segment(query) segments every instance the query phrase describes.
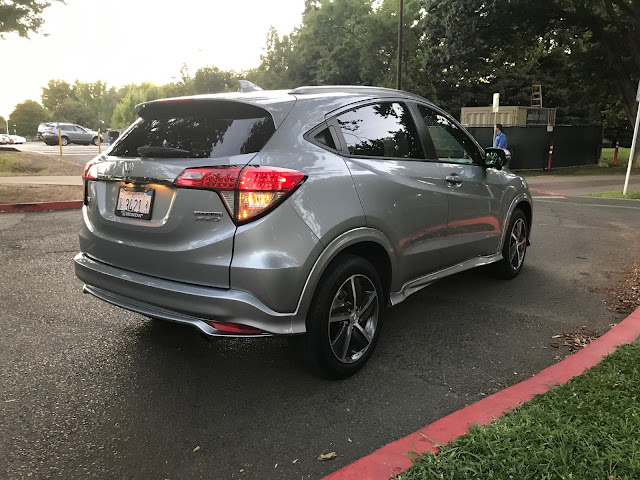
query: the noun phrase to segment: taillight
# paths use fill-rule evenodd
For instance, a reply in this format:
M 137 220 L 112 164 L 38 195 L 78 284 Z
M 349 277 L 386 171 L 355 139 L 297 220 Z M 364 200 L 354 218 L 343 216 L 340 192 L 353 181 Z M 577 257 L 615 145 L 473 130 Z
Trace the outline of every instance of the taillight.
M 305 174 L 298 171 L 273 167 L 268 167 L 246 166 L 248 167 L 216 167 L 187 169 L 175 180 L 174 185 L 181 187 L 213 190 L 218 192 L 222 198 L 230 214 L 237 223 L 242 223 L 253 220 L 271 209 L 289 195 L 305 178 Z
M 93 160 L 89 162 L 88 162 L 85 167 L 82 176 L 83 180 L 97 180 L 97 162 Z

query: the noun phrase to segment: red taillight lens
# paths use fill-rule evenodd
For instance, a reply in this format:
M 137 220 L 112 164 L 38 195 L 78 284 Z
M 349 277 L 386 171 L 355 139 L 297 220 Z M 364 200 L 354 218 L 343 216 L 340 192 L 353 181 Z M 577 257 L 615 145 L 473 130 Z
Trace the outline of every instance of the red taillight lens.
M 219 331 L 223 333 L 235 334 L 246 335 L 258 335 L 263 334 L 261 330 L 248 326 L 237 324 L 227 323 L 223 322 L 207 321 L 210 325 Z
M 88 162 L 85 167 L 82 176 L 83 180 L 97 180 L 97 162 L 92 160 L 92 161 Z
M 305 174 L 298 171 L 273 167 L 268 167 L 246 166 L 248 167 L 224 167 L 194 168 L 185 170 L 176 180 L 173 184 L 179 187 L 183 187 L 213 190 L 219 192 L 229 212 L 236 222 L 247 222 L 264 213 L 279 203 L 305 179 Z
M 175 181 L 174 186 L 207 189 L 219 191 L 225 191 L 234 190 L 237 182 L 237 179 L 242 167 L 236 167 L 208 168 L 194 168 L 185 170 Z

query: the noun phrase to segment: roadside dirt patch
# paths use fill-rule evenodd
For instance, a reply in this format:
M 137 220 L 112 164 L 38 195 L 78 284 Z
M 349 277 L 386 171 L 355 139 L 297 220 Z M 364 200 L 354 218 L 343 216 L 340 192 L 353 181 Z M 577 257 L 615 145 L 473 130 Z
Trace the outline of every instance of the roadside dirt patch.
M 616 288 L 606 289 L 611 298 L 607 303 L 607 308 L 614 312 L 626 315 L 631 313 L 640 306 L 640 264 L 636 264 L 622 272 L 622 280 Z
M 552 337 L 553 339 L 557 339 L 558 341 L 551 343 L 551 346 L 558 349 L 560 345 L 559 341 L 562 341 L 564 346 L 568 346 L 571 353 L 573 353 L 585 347 L 593 341 L 597 339 L 600 336 L 594 332 L 588 331 L 585 326 L 584 326 L 579 329 L 563 333 Z
M 82 166 L 73 163 L 69 161 L 51 156 L 38 154 L 27 152 L 12 152 L 2 151 L 0 154 L 0 176 L 20 176 L 43 175 L 59 176 L 60 175 L 81 175 L 83 170 Z
M 83 200 L 83 186 L 49 185 L 0 185 L 0 204 L 30 203 L 37 202 L 67 201 L 72 200 Z

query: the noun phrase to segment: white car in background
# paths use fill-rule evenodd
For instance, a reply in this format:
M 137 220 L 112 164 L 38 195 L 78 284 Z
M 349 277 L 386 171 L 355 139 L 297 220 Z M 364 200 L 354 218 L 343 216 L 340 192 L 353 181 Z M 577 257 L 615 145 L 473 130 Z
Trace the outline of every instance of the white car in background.
M 0 145 L 8 144 L 9 142 L 9 135 L 4 134 L 0 134 Z
M 11 144 L 22 144 L 26 142 L 26 138 L 21 136 L 15 135 L 4 135 L 8 137 L 8 143 Z

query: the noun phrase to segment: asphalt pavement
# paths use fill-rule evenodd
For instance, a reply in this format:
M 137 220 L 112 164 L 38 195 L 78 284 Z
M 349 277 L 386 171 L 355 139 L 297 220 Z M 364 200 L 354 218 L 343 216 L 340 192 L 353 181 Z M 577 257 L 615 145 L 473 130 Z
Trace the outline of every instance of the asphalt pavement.
M 552 198 L 535 200 L 533 243 L 520 276 L 509 282 L 490 279 L 480 270 L 464 273 L 430 286 L 385 313 L 383 334 L 374 355 L 361 374 L 339 382 L 316 379 L 300 364 L 291 338 L 206 341 L 190 328 L 152 320 L 103 303 L 81 292 L 81 283 L 74 277 L 72 259 L 78 249 L 79 211 L 0 215 L 0 470 L 2 478 L 307 479 L 317 479 L 445 415 L 534 374 L 568 354 L 568 349 L 552 336 L 584 326 L 600 334 L 623 317 L 606 309 L 606 288 L 617 286 L 620 269 L 639 259 L 640 203 L 586 198 Z M 336 460 L 318 461 L 318 455 L 336 451 Z
M 62 147 L 63 158 L 77 164 L 83 165 L 96 156 L 99 152 L 99 147 L 92 145 L 81 145 L 72 144 Z M 50 146 L 41 141 L 34 141 L 23 144 L 14 145 L 18 150 L 35 153 L 53 156 L 60 156 L 60 147 L 57 145 Z M 101 147 L 103 151 L 109 147 Z

